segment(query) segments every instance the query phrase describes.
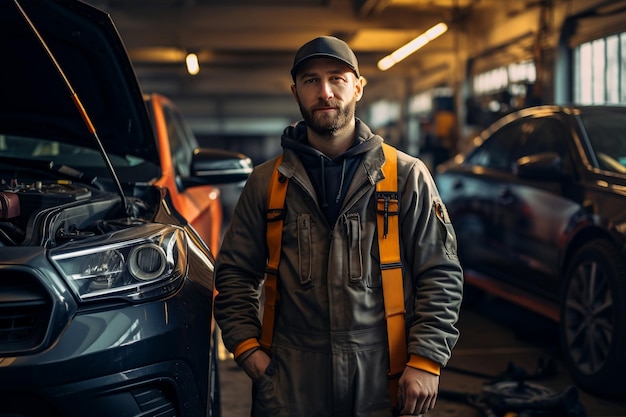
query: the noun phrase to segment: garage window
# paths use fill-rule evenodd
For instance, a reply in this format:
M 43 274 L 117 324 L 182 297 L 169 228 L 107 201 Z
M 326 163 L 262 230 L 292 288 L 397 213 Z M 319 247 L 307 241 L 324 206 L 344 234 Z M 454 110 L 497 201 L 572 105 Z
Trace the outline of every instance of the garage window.
M 626 62 L 626 32 L 619 34 L 613 35 L 581 44 L 574 49 L 574 101 L 579 104 L 588 105 L 611 104 L 626 103 L 626 65 L 622 64 Z

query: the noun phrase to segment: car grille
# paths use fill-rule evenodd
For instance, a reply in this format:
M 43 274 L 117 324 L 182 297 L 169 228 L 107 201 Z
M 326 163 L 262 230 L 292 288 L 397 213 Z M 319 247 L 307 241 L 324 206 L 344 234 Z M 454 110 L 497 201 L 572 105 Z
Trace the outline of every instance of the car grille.
M 175 396 L 166 387 L 154 386 L 147 386 L 133 390 L 132 394 L 141 410 L 142 411 L 141 416 L 150 417 L 175 417 L 178 415 L 173 400 Z
M 23 271 L 3 269 L 0 275 L 0 355 L 13 354 L 31 351 L 40 346 L 44 339 L 52 308 L 52 302 L 48 294 L 35 277 Z
M 96 415 L 120 415 L 138 417 L 179 417 L 175 403 L 175 397 L 172 386 L 165 384 L 142 386 L 129 391 L 114 392 L 111 396 L 99 395 L 100 408 Z M 33 392 L 8 391 L 4 392 L 0 391 L 0 417 L 61 417 L 60 413 L 56 411 L 54 406 L 43 398 Z M 127 400 L 130 393 L 136 402 L 137 407 L 131 405 Z M 78 415 L 85 416 L 90 414 L 73 411 L 72 416 Z M 85 407 L 87 403 L 81 403 L 81 407 Z

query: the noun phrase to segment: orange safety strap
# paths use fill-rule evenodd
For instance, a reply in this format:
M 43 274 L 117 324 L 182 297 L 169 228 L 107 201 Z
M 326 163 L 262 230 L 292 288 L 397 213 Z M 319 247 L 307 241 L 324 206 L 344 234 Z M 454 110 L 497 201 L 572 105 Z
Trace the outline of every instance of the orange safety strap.
M 378 241 L 380 254 L 384 304 L 387 324 L 390 369 L 388 373 L 391 401 L 394 408 L 397 404 L 397 398 L 398 382 L 408 360 L 405 324 L 405 312 L 401 257 L 400 256 L 399 213 L 399 194 L 397 188 L 397 153 L 395 148 L 383 143 L 383 149 L 385 156 L 385 162 L 382 169 L 385 178 L 376 184 Z
M 268 248 L 268 262 L 266 268 L 266 277 L 264 286 L 265 294 L 265 299 L 262 323 L 262 332 L 260 342 L 261 347 L 269 351 L 272 343 L 275 317 L 275 311 L 278 298 L 277 283 L 278 267 L 280 259 L 282 238 L 282 234 L 284 215 L 284 204 L 288 182 L 286 177 L 279 173 L 278 168 L 282 161 L 282 153 L 276 161 L 268 189 L 268 208 L 266 214 L 267 225 L 266 240 Z

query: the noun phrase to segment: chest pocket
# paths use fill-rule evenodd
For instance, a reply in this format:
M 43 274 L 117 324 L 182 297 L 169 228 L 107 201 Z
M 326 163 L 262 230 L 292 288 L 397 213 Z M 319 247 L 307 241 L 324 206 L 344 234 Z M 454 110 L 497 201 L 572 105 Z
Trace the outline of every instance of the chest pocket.
M 313 257 L 312 248 L 311 223 L 310 214 L 299 214 L 297 220 L 298 246 L 298 260 L 300 271 L 300 283 L 303 284 L 309 283 L 312 279 L 312 259 Z
M 358 213 L 348 213 L 345 218 L 345 230 L 347 241 L 347 261 L 349 278 L 351 282 L 359 281 L 363 279 L 363 265 L 361 241 L 361 230 L 360 217 Z

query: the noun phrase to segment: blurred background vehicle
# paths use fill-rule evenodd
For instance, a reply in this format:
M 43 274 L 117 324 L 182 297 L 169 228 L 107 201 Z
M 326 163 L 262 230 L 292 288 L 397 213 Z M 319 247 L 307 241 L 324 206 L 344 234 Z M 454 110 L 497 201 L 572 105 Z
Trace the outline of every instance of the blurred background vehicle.
M 219 416 L 221 411 L 214 326 L 212 317 L 214 256 L 208 245 L 216 247 L 222 220 L 216 184 L 243 181 L 251 171 L 250 159 L 238 153 L 198 148 L 178 111 L 166 98 L 154 95 L 145 100 L 116 29 L 108 15 L 84 3 L 73 0 L 45 1 L 0 2 L 0 54 L 4 59 L 0 107 L 0 408 L 0 414 L 27 417 L 44 416 Z
M 161 176 L 154 184 L 167 188 L 173 203 L 176 208 L 190 223 L 209 246 L 213 254 L 217 254 L 219 247 L 223 225 L 228 219 L 228 215 L 238 198 L 238 192 L 252 170 L 252 162 L 245 154 L 212 148 L 201 148 L 185 117 L 174 103 L 166 97 L 157 93 L 144 95 L 155 131 L 161 166 Z
M 436 174 L 436 181 L 458 235 L 459 255 L 466 270 L 467 284 L 505 298 L 559 321 L 564 358 L 577 383 L 586 390 L 604 396 L 616 396 L 626 392 L 622 377 L 626 369 L 626 245 L 626 108 L 601 106 L 589 107 L 540 106 L 529 108 L 507 115 L 480 134 L 473 149 L 440 166 Z

